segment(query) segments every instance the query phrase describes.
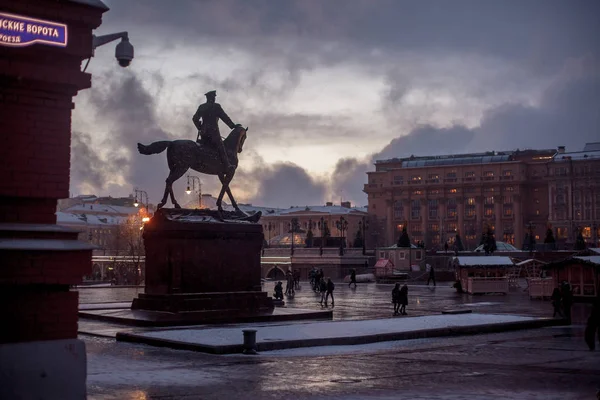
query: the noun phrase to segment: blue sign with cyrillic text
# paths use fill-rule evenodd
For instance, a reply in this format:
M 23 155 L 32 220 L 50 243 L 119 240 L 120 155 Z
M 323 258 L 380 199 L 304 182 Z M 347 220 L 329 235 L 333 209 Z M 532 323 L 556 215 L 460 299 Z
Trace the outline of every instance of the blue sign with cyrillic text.
M 63 47 L 67 47 L 67 26 L 64 24 L 17 15 L 4 13 L 0 13 L 0 45 L 21 47 L 38 43 L 55 46 Z

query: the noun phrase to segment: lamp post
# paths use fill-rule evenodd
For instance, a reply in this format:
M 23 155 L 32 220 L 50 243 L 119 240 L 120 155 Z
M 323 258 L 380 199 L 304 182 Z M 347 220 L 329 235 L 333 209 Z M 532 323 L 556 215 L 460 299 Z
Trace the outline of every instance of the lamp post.
M 192 191 L 196 191 L 196 180 L 198 183 L 198 198 L 199 204 L 198 208 L 202 209 L 202 195 L 201 188 L 202 184 L 200 178 L 197 176 L 191 175 L 187 175 L 187 183 L 186 194 L 190 195 Z M 191 181 L 191 189 L 190 186 L 190 179 Z
M 275 224 L 273 222 L 273 224 L 269 221 L 266 227 L 268 232 L 268 247 L 270 247 L 271 231 L 275 228 Z
M 134 190 L 135 193 L 134 206 L 137 207 L 141 204 L 143 205 L 144 204 L 143 200 L 145 195 L 146 200 L 145 207 L 146 205 L 146 210 L 147 214 L 149 212 L 148 208 L 149 204 L 148 195 L 146 191 L 140 190 L 136 188 Z M 138 200 L 139 197 L 139 202 Z
M 359 223 L 359 231 L 361 231 L 362 235 L 362 243 L 363 247 L 362 254 L 366 256 L 366 230 L 368 230 L 368 226 L 369 222 L 365 217 L 362 217 L 362 219 Z
M 291 246 L 291 256 L 295 255 L 294 254 L 294 249 L 295 233 L 298 229 L 298 220 L 297 218 L 293 218 L 291 221 L 291 231 L 292 235 Z
M 344 233 L 347 228 L 348 224 L 347 220 L 346 220 L 342 215 L 338 221 L 336 221 L 336 226 L 340 233 L 341 237 L 339 253 L 340 257 L 344 255 Z
M 327 223 L 324 218 L 325 217 L 321 217 L 318 223 L 318 226 L 321 234 L 320 247 L 320 256 L 322 256 L 323 252 L 323 248 L 325 237 L 324 232 L 325 234 L 326 227 L 326 223 Z

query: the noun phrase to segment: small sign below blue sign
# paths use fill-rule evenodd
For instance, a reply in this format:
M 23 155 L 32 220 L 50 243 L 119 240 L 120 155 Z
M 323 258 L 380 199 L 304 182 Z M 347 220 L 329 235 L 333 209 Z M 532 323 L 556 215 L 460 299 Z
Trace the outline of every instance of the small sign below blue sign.
M 67 25 L 59 23 L 6 13 L 0 13 L 0 45 L 21 47 L 38 43 L 55 46 L 63 47 L 67 47 Z

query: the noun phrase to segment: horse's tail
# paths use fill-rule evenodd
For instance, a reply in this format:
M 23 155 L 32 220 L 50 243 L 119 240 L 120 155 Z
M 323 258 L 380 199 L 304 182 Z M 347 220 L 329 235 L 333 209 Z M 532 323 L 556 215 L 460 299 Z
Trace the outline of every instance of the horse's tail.
M 171 142 L 172 141 L 158 141 L 146 146 L 140 143 L 137 144 L 138 150 L 140 154 L 148 155 L 157 154 L 161 153 L 162 152 L 167 149 L 167 148 Z

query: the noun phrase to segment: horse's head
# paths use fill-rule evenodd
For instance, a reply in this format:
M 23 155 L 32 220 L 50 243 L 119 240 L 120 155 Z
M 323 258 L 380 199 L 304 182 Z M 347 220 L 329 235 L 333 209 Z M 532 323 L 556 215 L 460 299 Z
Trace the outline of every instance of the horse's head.
M 248 128 L 244 128 L 240 125 L 236 125 L 228 136 L 224 141 L 225 147 L 231 152 L 234 148 L 236 153 L 242 153 L 244 143 L 246 139 L 247 133 Z
M 240 125 L 234 128 L 238 130 L 237 147 L 237 152 L 240 153 L 242 152 L 244 143 L 246 139 L 248 127 L 244 128 Z

